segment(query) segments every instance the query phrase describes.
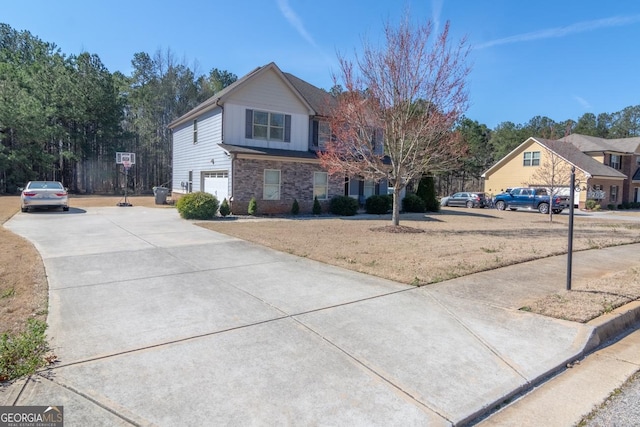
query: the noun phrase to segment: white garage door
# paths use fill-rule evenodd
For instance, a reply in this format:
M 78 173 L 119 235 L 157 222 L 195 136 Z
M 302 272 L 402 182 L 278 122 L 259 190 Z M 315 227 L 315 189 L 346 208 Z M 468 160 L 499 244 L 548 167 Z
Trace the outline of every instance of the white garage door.
M 204 191 L 211 194 L 215 195 L 220 203 L 226 198 L 228 199 L 228 187 L 229 189 L 228 171 L 214 171 L 210 172 L 203 172 L 204 182 Z

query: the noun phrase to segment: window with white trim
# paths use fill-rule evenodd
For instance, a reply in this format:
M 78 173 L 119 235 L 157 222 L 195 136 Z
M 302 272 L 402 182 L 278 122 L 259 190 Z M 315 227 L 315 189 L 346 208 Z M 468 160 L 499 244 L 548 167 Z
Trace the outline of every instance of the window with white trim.
M 524 152 L 523 155 L 523 166 L 539 166 L 540 164 L 540 151 L 533 151 L 531 152 Z
M 291 116 L 286 114 L 246 109 L 246 138 L 274 141 L 290 142 L 291 124 Z
M 318 198 L 318 200 L 324 200 L 328 199 L 328 172 L 314 172 L 313 177 L 313 196 Z
M 193 144 L 195 144 L 198 142 L 197 131 L 198 133 L 197 123 L 197 119 L 194 119 L 193 122 Z
M 364 180 L 363 191 L 363 195 L 366 199 L 367 198 L 375 194 L 375 182 L 372 180 Z
M 621 167 L 621 156 L 619 155 L 610 154 L 610 167 L 614 169 L 619 170 Z
M 611 203 L 615 203 L 617 202 L 618 186 L 610 186 L 610 201 Z
M 281 180 L 281 170 L 264 169 L 263 200 L 280 200 Z

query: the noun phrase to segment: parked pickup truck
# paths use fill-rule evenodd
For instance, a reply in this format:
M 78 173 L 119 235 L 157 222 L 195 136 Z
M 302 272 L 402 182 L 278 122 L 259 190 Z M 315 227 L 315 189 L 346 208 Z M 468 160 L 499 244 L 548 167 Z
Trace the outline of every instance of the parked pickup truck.
M 510 210 L 522 209 L 537 210 L 541 213 L 545 214 L 549 212 L 550 198 L 546 189 L 542 188 L 513 188 L 505 192 L 497 195 L 494 199 L 494 206 L 499 210 L 511 209 Z M 561 213 L 563 209 L 568 208 L 570 202 L 567 196 L 557 195 L 553 197 L 552 208 L 552 213 Z

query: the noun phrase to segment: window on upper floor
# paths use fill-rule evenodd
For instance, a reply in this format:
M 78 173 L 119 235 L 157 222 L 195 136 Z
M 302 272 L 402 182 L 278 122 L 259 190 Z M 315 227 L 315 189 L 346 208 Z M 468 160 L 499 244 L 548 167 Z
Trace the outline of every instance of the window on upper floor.
M 614 169 L 619 170 L 621 167 L 621 156 L 619 155 L 610 154 L 610 167 Z
M 280 200 L 281 178 L 281 170 L 264 169 L 264 175 L 263 198 L 265 200 Z
M 320 200 L 324 200 L 328 199 L 328 172 L 314 172 L 313 179 L 313 194 L 314 198 L 316 197 Z
M 539 166 L 540 164 L 540 151 L 532 151 L 530 152 L 524 152 L 523 155 L 523 166 Z
M 195 145 L 198 141 L 198 137 L 197 135 L 198 131 L 197 124 L 197 119 L 194 119 L 193 122 L 193 142 Z
M 316 120 L 311 121 L 312 127 L 311 143 L 313 147 L 325 147 L 327 142 L 329 142 L 331 138 L 331 130 L 329 122 L 326 121 Z
M 251 139 L 257 139 L 275 141 L 290 142 L 291 124 L 291 116 L 285 114 L 270 112 L 246 109 L 246 138 Z

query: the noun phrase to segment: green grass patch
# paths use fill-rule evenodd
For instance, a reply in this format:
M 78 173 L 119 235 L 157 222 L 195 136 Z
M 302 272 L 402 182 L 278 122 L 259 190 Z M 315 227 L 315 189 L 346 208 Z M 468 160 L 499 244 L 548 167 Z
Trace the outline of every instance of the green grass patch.
M 46 366 L 48 362 L 44 358 L 49 349 L 45 333 L 47 326 L 46 322 L 36 319 L 29 319 L 26 331 L 22 333 L 13 335 L 5 333 L 0 336 L 0 381 L 7 381 L 35 373 L 37 369 Z

